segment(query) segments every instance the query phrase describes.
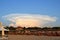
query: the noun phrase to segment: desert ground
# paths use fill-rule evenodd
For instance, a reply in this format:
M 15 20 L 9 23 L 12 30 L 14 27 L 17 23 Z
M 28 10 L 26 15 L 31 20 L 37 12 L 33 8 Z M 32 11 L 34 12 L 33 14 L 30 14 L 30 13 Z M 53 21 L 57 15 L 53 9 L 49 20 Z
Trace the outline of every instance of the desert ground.
M 60 36 L 40 36 L 28 35 L 8 35 L 8 40 L 60 40 Z

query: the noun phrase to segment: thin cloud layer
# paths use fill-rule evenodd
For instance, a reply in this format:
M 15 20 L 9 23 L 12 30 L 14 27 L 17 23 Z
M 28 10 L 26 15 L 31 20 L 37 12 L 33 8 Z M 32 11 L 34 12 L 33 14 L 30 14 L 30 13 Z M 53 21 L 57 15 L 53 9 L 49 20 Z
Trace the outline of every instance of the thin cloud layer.
M 34 26 L 32 27 L 37 26 L 42 26 L 47 23 L 56 22 L 57 18 L 56 17 L 52 17 L 47 15 L 43 15 L 31 14 L 21 14 L 17 13 L 19 14 L 9 14 L 2 17 L 3 18 L 8 21 L 12 22 L 13 23 L 14 21 L 15 25 L 14 23 L 15 26 L 20 26 L 25 27 L 23 26 L 29 27 Z

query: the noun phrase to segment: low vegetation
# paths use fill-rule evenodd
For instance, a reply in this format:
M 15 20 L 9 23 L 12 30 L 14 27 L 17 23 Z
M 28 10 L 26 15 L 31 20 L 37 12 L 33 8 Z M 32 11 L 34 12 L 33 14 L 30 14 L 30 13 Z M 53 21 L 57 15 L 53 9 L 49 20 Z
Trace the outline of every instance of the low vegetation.
M 16 27 L 10 26 L 11 27 L 7 26 L 4 28 L 9 30 L 8 34 L 19 35 L 38 35 L 51 36 L 60 36 L 60 27 L 54 27 L 50 28 L 46 27 L 41 28 L 39 27 L 27 27 L 29 28 L 23 27 L 19 27 L 21 26 Z

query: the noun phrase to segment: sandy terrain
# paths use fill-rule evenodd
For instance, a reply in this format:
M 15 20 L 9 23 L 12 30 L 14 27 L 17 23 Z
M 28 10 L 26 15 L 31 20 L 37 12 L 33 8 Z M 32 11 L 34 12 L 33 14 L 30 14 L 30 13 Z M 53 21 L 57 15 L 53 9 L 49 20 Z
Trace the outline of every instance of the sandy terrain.
M 9 35 L 8 38 L 8 40 L 60 40 L 60 37 L 56 37 L 55 35 L 55 37 L 51 36 L 40 36 L 28 35 Z

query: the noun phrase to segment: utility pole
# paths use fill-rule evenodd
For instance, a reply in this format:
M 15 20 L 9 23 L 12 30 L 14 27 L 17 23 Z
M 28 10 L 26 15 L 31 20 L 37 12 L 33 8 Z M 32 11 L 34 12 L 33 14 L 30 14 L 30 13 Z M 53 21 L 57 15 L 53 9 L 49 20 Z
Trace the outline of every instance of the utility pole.
M 0 27 L 2 30 L 2 38 L 3 38 L 5 34 L 4 33 L 4 27 L 2 26 L 2 22 L 0 22 Z

